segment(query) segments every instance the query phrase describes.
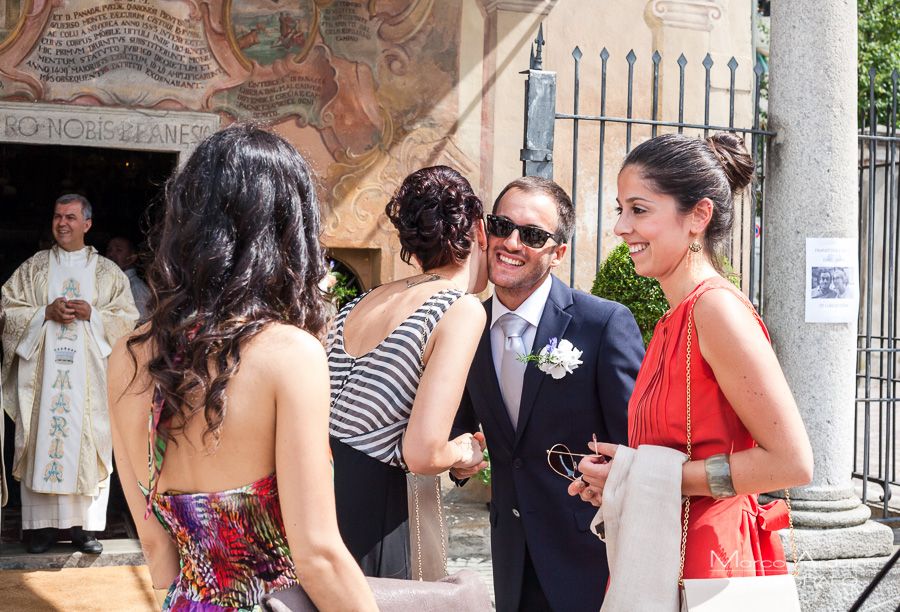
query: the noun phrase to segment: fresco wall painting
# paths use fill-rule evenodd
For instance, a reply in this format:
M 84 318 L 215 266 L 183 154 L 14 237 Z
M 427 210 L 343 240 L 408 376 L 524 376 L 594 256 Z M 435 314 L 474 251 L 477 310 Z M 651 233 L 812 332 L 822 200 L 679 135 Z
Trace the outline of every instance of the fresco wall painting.
M 381 277 L 392 277 L 398 249 L 383 218 L 383 206 L 403 176 L 423 165 L 449 163 L 471 176 L 480 165 L 455 145 L 452 137 L 458 118 L 459 49 L 461 0 L 71 0 L 0 0 L 0 101 L 77 105 L 217 113 L 225 123 L 243 119 L 262 121 L 321 141 L 314 144 L 294 141 L 298 148 L 328 152 L 312 163 L 321 170 L 329 213 L 324 241 L 330 246 L 345 249 L 380 249 L 391 255 L 381 258 Z

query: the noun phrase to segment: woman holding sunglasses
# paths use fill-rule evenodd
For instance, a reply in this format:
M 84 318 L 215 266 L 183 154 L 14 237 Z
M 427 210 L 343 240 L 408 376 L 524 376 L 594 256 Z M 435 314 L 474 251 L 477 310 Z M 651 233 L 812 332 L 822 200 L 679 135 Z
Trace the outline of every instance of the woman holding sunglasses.
M 155 300 L 149 321 L 116 346 L 109 360 L 108 381 L 114 449 L 122 484 L 163 610 L 236 612 L 258 610 L 262 595 L 300 583 L 319 610 L 377 610 L 364 577 L 342 542 L 336 523 L 327 432 L 329 378 L 325 353 L 318 337 L 324 333 L 327 309 L 317 285 L 327 271 L 320 241 L 319 205 L 307 162 L 284 139 L 251 126 L 238 124 L 204 140 L 167 185 L 164 212 L 152 238 L 155 256 L 148 273 Z
M 786 573 L 785 556 L 776 530 L 788 527 L 788 515 L 782 501 L 761 508 L 756 494 L 805 485 L 812 479 L 813 455 L 797 406 L 771 347 L 765 326 L 747 298 L 725 278 L 723 248 L 731 235 L 734 195 L 749 186 L 755 166 L 740 137 L 722 132 L 704 140 L 680 135 L 664 135 L 645 142 L 629 153 L 618 176 L 618 221 L 614 230 L 627 244 L 637 273 L 657 278 L 671 307 L 657 325 L 637 379 L 629 407 L 629 448 L 652 444 L 679 450 L 690 458 L 681 469 L 680 495 L 688 496 L 686 539 L 682 554 L 684 578 L 719 578 Z M 616 447 L 602 443 L 589 445 L 591 449 L 613 458 L 610 464 L 589 456 L 579 463 L 583 482 L 575 481 L 568 490 L 600 507 L 608 475 L 616 467 Z
M 469 367 L 484 326 L 485 310 L 472 294 L 485 290 L 487 279 L 482 204 L 464 177 L 447 166 L 424 168 L 408 176 L 386 207 L 386 214 L 399 232 L 400 259 L 421 268 L 421 273 L 377 287 L 345 306 L 338 315 L 327 344 L 331 378 L 331 446 L 333 450 L 338 523 L 344 540 L 366 575 L 399 578 L 419 577 L 418 564 L 412 568 L 411 555 L 420 553 L 411 542 L 407 474 L 436 475 L 453 468 L 477 470 L 485 466 L 483 459 L 484 438 L 480 433 L 463 435 L 448 441 L 452 424 L 462 396 Z M 440 495 L 433 485 L 411 492 L 416 508 Z M 432 522 L 440 519 L 431 515 L 418 518 Z

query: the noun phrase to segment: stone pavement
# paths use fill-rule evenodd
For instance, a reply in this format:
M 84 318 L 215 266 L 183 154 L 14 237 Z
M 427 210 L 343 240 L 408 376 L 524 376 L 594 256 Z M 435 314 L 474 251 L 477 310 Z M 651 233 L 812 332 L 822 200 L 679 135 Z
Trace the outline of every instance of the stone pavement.
M 487 501 L 489 497 L 488 489 L 480 483 L 473 481 L 461 488 L 456 487 L 446 478 L 444 482 L 445 514 L 449 530 L 448 559 L 447 568 L 448 574 L 463 569 L 470 569 L 478 572 L 487 585 L 494 604 L 494 591 L 490 545 L 490 536 L 489 513 Z

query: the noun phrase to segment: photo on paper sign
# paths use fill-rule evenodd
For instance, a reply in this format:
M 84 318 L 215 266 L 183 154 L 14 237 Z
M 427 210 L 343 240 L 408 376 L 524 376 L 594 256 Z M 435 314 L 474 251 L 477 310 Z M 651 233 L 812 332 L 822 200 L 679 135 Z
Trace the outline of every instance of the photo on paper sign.
M 807 238 L 805 281 L 805 322 L 810 323 L 829 323 L 854 322 L 858 316 L 858 257 L 853 239 L 833 238 Z
M 849 281 L 854 269 L 845 266 L 831 267 L 812 266 L 811 299 L 851 299 L 855 297 Z

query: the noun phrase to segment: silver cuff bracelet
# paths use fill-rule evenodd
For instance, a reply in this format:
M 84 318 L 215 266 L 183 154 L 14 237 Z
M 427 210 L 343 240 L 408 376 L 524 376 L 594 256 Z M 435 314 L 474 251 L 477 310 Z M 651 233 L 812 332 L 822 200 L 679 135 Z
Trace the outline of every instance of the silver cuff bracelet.
M 730 457 L 726 454 L 720 454 L 709 457 L 705 461 L 705 468 L 708 484 L 712 497 L 716 499 L 722 499 L 736 496 L 732 480 L 730 462 Z

